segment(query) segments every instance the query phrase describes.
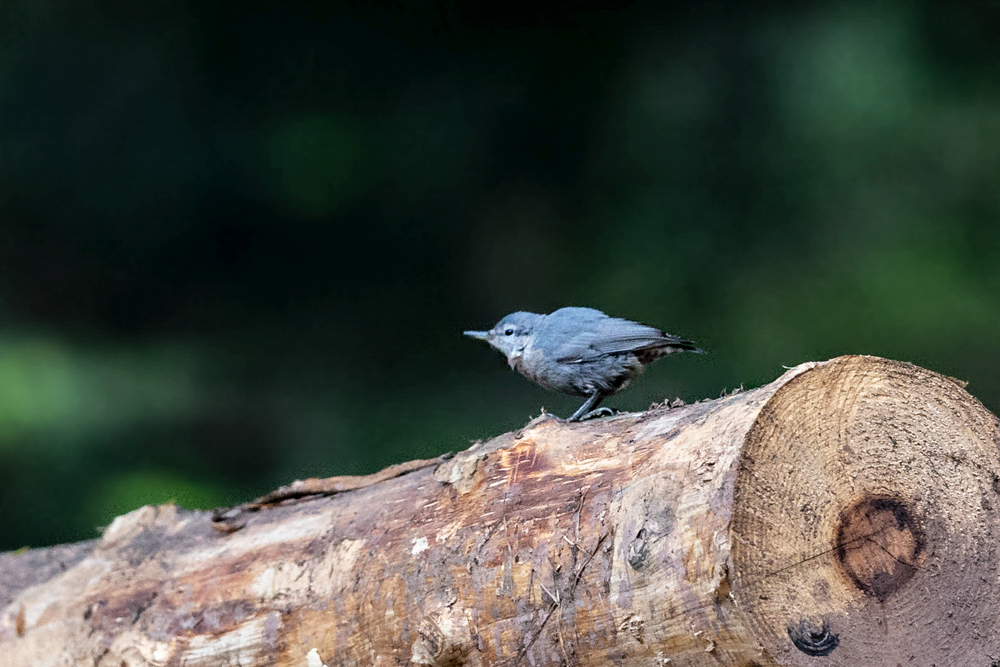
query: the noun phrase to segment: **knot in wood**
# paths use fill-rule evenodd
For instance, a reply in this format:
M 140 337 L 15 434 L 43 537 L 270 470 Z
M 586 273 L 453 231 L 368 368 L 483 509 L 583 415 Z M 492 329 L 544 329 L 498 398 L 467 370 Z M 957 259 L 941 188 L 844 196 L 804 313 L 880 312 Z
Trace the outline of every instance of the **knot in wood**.
M 467 620 L 460 614 L 454 614 L 449 610 L 429 615 L 422 620 L 417 629 L 418 637 L 412 646 L 411 663 L 436 667 L 460 667 L 465 663 L 468 647 L 469 629 Z
M 629 543 L 627 559 L 629 564 L 634 570 L 638 570 L 643 567 L 648 557 L 649 545 L 649 537 L 648 532 L 645 528 L 641 528 L 634 539 Z
M 802 618 L 797 624 L 789 625 L 788 634 L 793 644 L 801 651 L 811 656 L 827 656 L 839 645 L 839 635 L 831 633 L 829 621 L 824 620 L 819 628 L 807 620 Z
M 908 582 L 917 571 L 917 562 L 925 549 L 925 540 L 923 532 L 905 505 L 897 499 L 887 496 L 869 496 L 859 501 L 844 513 L 838 526 L 836 542 L 837 560 L 850 579 L 859 589 L 883 602 Z

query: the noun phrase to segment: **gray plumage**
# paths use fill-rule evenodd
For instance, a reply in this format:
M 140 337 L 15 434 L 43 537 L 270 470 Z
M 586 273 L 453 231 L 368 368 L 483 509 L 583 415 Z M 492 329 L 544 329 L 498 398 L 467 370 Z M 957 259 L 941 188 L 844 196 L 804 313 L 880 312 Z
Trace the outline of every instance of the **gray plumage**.
M 599 413 L 594 408 L 605 398 L 620 390 L 640 372 L 645 365 L 667 354 L 680 351 L 702 352 L 691 342 L 649 326 L 623 319 L 610 317 L 602 312 L 591 308 L 565 307 L 546 315 L 524 312 L 516 312 L 506 316 L 489 331 L 465 331 L 465 335 L 487 342 L 506 356 L 510 366 L 529 379 L 550 390 L 587 398 L 586 402 L 568 419 L 574 421 Z

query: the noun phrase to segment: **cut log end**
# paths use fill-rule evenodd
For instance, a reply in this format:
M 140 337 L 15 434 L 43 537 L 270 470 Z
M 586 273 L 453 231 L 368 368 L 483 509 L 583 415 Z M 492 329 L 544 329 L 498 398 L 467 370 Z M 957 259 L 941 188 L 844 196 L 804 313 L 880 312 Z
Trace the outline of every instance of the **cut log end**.
M 43 667 L 56 665 L 354 667 L 358 665 L 651 667 L 989 666 L 999 654 L 1000 564 L 1000 429 L 994 416 L 949 378 L 906 364 L 869 357 L 846 357 L 796 367 L 764 387 L 685 407 L 572 424 L 545 417 L 442 461 L 412 461 L 366 477 L 306 480 L 217 517 L 165 507 L 146 507 L 114 520 L 98 543 L 0 558 L 0 667 Z
M 765 406 L 747 436 L 737 472 L 732 519 L 734 594 L 765 650 L 781 665 L 990 665 L 989 655 L 1000 655 L 1000 637 L 995 620 L 1000 605 L 997 510 L 1000 475 L 997 464 L 998 429 L 995 417 L 950 379 L 906 364 L 867 357 L 844 357 L 790 380 Z

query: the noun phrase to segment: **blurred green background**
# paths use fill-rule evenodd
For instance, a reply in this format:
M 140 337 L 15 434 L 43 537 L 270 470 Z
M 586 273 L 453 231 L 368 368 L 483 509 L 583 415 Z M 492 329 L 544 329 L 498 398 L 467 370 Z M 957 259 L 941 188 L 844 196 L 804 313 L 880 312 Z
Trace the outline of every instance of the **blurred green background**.
M 459 335 L 464 328 L 487 328 L 509 311 L 588 305 L 690 337 L 711 353 L 663 360 L 608 405 L 633 410 L 676 395 L 690 401 L 770 381 L 786 366 L 851 352 L 904 359 L 970 381 L 969 390 L 994 411 L 1000 410 L 1000 10 L 996 3 L 827 3 L 793 7 L 775 3 L 579 3 L 364 2 L 4 0 L 0 13 L 0 550 L 88 538 L 118 514 L 152 501 L 206 508 L 243 500 L 297 477 L 371 472 L 393 462 L 455 450 L 522 424 L 543 407 L 565 416 L 579 401 L 545 392 L 509 371 L 499 354 Z

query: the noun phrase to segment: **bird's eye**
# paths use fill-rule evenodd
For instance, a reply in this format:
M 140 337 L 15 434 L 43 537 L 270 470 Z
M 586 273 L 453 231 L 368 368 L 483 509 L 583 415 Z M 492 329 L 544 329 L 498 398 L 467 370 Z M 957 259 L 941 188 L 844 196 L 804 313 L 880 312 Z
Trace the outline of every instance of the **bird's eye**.
M 510 336 L 513 335 L 514 331 L 514 329 L 512 328 L 507 328 L 504 333 L 505 333 L 506 336 Z

